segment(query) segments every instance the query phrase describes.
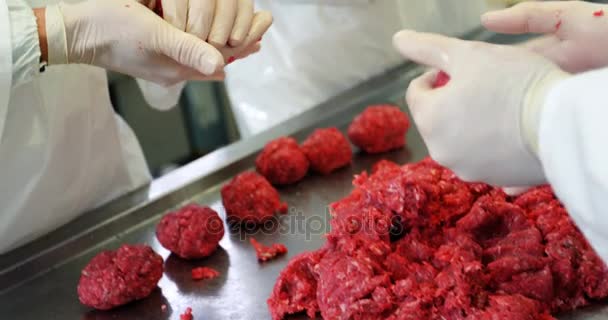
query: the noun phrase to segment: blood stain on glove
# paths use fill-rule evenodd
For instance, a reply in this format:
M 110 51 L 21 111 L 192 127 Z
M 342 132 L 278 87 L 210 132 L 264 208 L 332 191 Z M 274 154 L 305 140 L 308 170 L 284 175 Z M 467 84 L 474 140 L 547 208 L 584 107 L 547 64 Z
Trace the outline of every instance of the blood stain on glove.
M 294 257 L 279 275 L 271 296 L 267 301 L 273 320 L 280 320 L 291 314 L 305 312 L 313 319 L 319 312 L 324 319 L 469 319 L 473 320 L 506 319 L 551 320 L 556 315 L 608 299 L 608 267 L 593 250 L 548 186 L 530 189 L 518 197 L 509 197 L 501 189 L 478 183 L 467 183 L 429 158 L 418 163 L 400 165 L 384 161 L 377 164 L 371 174 L 365 172 L 356 176 L 353 183 L 355 190 L 348 196 L 330 206 L 332 228 L 322 249 Z M 393 238 L 392 231 L 400 225 L 403 235 Z
M 309 165 L 309 161 L 295 139 L 287 137 L 282 137 L 268 143 L 264 148 L 256 160 L 256 167 L 257 171 L 268 179 L 272 184 L 279 185 L 286 185 L 295 183 L 304 178 L 308 171 Z
M 196 267 L 198 268 L 193 268 L 191 272 L 193 281 L 194 280 L 202 280 L 213 279 L 219 276 L 220 274 L 218 271 L 212 268 L 206 267 Z
M 274 244 L 269 247 L 263 245 L 253 238 L 250 238 L 250 243 L 254 248 L 256 252 L 257 257 L 260 262 L 264 262 L 272 260 L 287 253 L 288 251 L 287 247 L 283 244 Z
M 148 246 L 144 245 L 124 245 L 115 251 L 104 251 L 95 256 L 82 271 L 77 290 L 79 299 L 83 304 L 100 310 L 106 310 L 126 304 L 133 301 L 142 299 L 150 295 L 156 287 L 163 274 L 163 259 Z
M 559 30 L 562 24 L 562 20 L 561 19 L 556 23 L 555 28 L 556 31 Z
M 243 224 L 253 223 L 254 224 L 260 224 L 272 218 L 276 212 L 281 212 L 286 211 L 287 207 L 286 203 L 281 203 L 278 191 L 270 184 L 266 178 L 254 172 L 245 172 L 237 176 L 221 189 L 222 200 L 227 216 L 228 222 L 232 223 Z
M 599 10 L 597 11 L 596 11 L 592 14 L 596 17 L 600 17 L 604 16 L 604 10 Z
M 374 105 L 367 108 L 353 120 L 348 129 L 348 135 L 352 143 L 366 152 L 371 154 L 385 152 L 403 147 L 406 143 L 406 133 L 410 126 L 409 120 L 407 116 L 399 107 L 391 105 Z
M 187 307 L 189 308 L 186 308 L 185 312 L 180 315 L 180 320 L 193 320 L 192 310 L 191 307 Z
M 342 167 L 349 165 L 352 159 L 352 151 L 349 143 L 346 137 L 336 128 L 327 128 L 325 129 L 316 129 L 303 143 L 301 147 L 310 162 L 312 169 L 324 175 L 326 175 Z
M 159 241 L 164 247 L 177 255 L 185 259 L 198 259 L 206 257 L 210 255 L 217 249 L 224 234 L 224 229 L 223 222 L 218 213 L 208 207 L 203 207 L 192 204 L 184 207 L 174 212 L 169 213 L 163 217 L 157 226 L 156 230 L 156 234 Z
M 433 89 L 439 88 L 445 86 L 450 80 L 450 76 L 446 73 L 443 71 L 439 71 L 432 86 Z

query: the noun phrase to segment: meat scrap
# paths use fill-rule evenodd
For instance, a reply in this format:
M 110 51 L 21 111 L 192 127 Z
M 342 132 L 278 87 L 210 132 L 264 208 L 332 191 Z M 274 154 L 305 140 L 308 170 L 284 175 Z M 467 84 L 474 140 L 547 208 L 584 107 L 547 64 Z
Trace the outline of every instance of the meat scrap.
M 188 307 L 180 316 L 180 320 L 193 320 L 192 310 L 191 307 Z
M 319 250 L 295 256 L 281 273 L 267 302 L 273 319 L 280 320 L 291 314 L 305 312 L 310 319 L 320 315 L 325 319 L 380 319 L 401 320 L 430 319 L 479 320 L 492 319 L 549 320 L 555 315 L 589 305 L 608 297 L 608 268 L 591 247 L 569 217 L 567 211 L 548 186 L 534 188 L 516 197 L 507 196 L 501 189 L 478 183 L 465 183 L 429 158 L 420 162 L 401 166 L 384 160 L 375 165 L 371 174 L 365 172 L 355 176 L 353 192 L 345 198 L 330 205 L 332 231 L 327 236 L 327 243 Z
M 450 76 L 446 73 L 444 71 L 440 71 L 437 75 L 434 82 L 432 86 L 433 89 L 439 88 L 445 86 L 450 80 Z
M 256 252 L 257 257 L 260 262 L 265 262 L 276 258 L 287 253 L 288 251 L 287 247 L 283 244 L 274 244 L 269 247 L 263 245 L 253 238 L 250 238 L 250 243 L 254 248 Z
M 206 267 L 196 267 L 198 268 L 193 268 L 191 272 L 193 281 L 194 280 L 201 280 L 212 279 L 217 277 L 221 274 L 218 271 L 212 268 Z
M 604 16 L 604 10 L 598 10 L 596 11 L 592 14 L 596 17 L 600 17 Z

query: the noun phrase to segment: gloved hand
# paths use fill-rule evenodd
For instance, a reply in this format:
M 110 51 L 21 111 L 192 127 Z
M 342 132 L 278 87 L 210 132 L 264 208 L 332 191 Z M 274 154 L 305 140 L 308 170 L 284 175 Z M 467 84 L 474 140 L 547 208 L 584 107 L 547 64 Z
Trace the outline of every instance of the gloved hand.
M 563 69 L 569 72 L 581 72 L 603 67 L 608 65 L 608 6 L 580 1 L 555 1 L 551 2 L 528 2 L 519 4 L 511 8 L 487 13 L 482 16 L 482 23 L 488 29 L 496 32 L 512 34 L 540 33 L 549 35 L 529 42 L 526 46 L 555 62 Z
M 186 80 L 208 80 L 221 76 L 224 64 L 223 57 L 217 49 L 199 38 L 176 29 L 138 2 L 131 0 L 89 0 L 75 4 L 62 3 L 55 7 L 51 6 L 47 7 L 47 30 L 59 27 L 63 32 L 52 32 L 49 36 L 49 64 L 73 63 L 88 64 L 123 73 L 139 78 L 166 85 L 170 85 Z M 56 45 L 61 41 L 65 45 Z
M 419 63 L 445 71 L 451 79 L 444 87 L 432 89 L 438 71 L 430 71 L 411 82 L 406 97 L 412 115 L 433 159 L 452 170 L 462 179 L 468 181 L 481 181 L 497 186 L 526 186 L 544 183 L 545 179 L 542 168 L 537 156 L 538 127 L 546 94 L 553 85 L 569 76 L 544 57 L 522 48 L 465 41 L 431 34 L 402 31 L 395 35 L 394 44 L 404 57 Z
M 180 30 L 194 35 L 201 39 L 205 40 L 220 50 L 224 56 L 226 62 L 230 62 L 247 56 L 260 50 L 259 42 L 272 23 L 273 19 L 271 13 L 266 11 L 254 12 L 254 5 L 252 0 L 138 0 L 143 4 L 161 14 L 164 19 Z

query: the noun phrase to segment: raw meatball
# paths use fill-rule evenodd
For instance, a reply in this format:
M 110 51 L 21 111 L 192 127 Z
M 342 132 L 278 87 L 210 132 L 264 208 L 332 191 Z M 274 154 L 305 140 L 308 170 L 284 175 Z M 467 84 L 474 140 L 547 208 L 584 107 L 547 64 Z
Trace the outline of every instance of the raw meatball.
M 149 296 L 156 287 L 163 274 L 163 259 L 148 246 L 142 245 L 124 245 L 115 251 L 104 251 L 95 256 L 83 270 L 77 289 L 79 300 L 85 305 L 101 310 L 105 310 L 126 304 L 132 301 L 139 300 Z
M 272 184 L 281 185 L 293 184 L 301 180 L 307 173 L 309 166 L 309 162 L 305 155 L 300 148 L 297 143 L 293 138 L 286 137 L 282 137 L 268 143 L 260 154 L 256 160 L 256 165 L 257 171 L 268 179 Z
M 349 142 L 343 134 L 336 128 L 329 128 L 325 129 L 318 129 L 313 132 L 302 145 L 302 149 L 307 157 L 313 170 L 322 174 L 326 175 L 339 168 L 349 165 L 352 158 L 352 153 Z
M 279 194 L 265 178 L 254 172 L 246 172 L 237 176 L 229 183 L 222 188 L 221 192 L 223 205 L 225 207 L 229 222 L 234 223 L 254 223 L 258 224 L 271 219 L 276 212 L 287 212 L 287 204 L 281 203 Z
M 409 120 L 406 114 L 397 107 L 388 105 L 369 106 L 366 110 L 355 118 L 348 129 L 348 136 L 352 142 L 367 153 L 380 153 L 403 147 L 406 143 L 406 133 L 410 126 Z
M 179 256 L 185 259 L 197 259 L 206 257 L 213 253 L 217 248 L 224 234 L 224 229 L 223 222 L 217 213 L 213 210 L 207 207 L 203 207 L 196 205 L 189 205 L 175 212 L 171 212 L 163 217 L 156 228 L 156 234 L 159 241 L 164 247 Z

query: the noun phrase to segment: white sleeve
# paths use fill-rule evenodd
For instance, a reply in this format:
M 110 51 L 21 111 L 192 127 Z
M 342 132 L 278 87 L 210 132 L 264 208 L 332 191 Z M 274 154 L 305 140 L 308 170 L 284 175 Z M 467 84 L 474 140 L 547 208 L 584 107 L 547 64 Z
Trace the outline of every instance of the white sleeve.
M 3 130 L 6 119 L 6 115 L 8 110 L 11 89 L 12 77 L 12 51 L 10 31 L 9 10 L 7 3 L 3 2 L 0 5 L 0 137 L 2 137 Z
M 29 81 L 39 74 L 39 65 L 41 53 L 40 50 L 37 26 L 36 18 L 30 6 L 23 0 L 6 0 L 8 7 L 9 18 L 8 18 L 12 51 L 12 87 L 16 87 Z
M 176 106 L 178 102 L 186 82 L 181 82 L 175 85 L 169 87 L 165 87 L 152 82 L 140 79 L 136 79 L 136 80 L 146 102 L 155 109 L 162 111 L 166 111 Z
M 539 154 L 548 180 L 578 226 L 604 261 L 608 261 L 608 96 L 608 68 L 578 75 L 563 81 L 550 91 L 547 97 L 540 122 L 539 135 Z

